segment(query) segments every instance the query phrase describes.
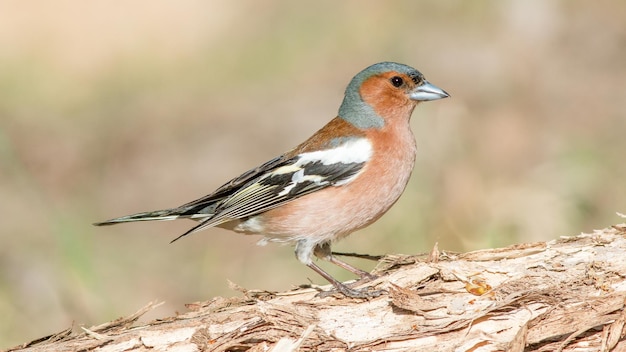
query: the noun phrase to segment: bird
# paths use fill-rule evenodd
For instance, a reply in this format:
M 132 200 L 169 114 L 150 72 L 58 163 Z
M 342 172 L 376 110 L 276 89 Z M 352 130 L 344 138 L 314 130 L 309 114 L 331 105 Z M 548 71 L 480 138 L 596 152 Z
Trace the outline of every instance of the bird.
M 414 108 L 421 102 L 450 97 L 447 92 L 427 81 L 422 73 L 410 66 L 393 62 L 379 62 L 364 69 L 355 75 L 349 83 L 336 117 L 298 146 L 232 179 L 208 195 L 171 209 L 144 212 L 120 217 L 93 224 L 98 226 L 140 221 L 158 221 L 180 219 L 192 219 L 199 223 L 170 242 L 207 228 L 218 227 L 241 233 L 264 236 L 259 243 L 276 242 L 295 245 L 295 257 L 332 284 L 337 292 L 352 298 L 367 298 L 379 296 L 384 292 L 369 288 L 357 289 L 338 281 L 314 262 L 315 258 L 324 260 L 349 271 L 366 281 L 371 280 L 374 276 L 337 258 L 331 250 L 331 244 L 375 222 L 399 199 L 409 180 L 416 158 L 416 142 L 409 124 Z

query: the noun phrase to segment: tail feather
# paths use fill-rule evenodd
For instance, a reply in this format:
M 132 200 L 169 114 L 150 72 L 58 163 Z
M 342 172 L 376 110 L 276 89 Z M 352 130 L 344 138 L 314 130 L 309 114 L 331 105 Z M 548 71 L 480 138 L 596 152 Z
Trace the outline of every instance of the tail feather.
M 92 224 L 98 226 L 112 225 L 120 223 L 130 222 L 145 221 L 163 221 L 174 220 L 180 218 L 189 218 L 189 215 L 180 215 L 180 209 L 164 209 L 166 210 L 161 210 L 146 212 L 139 213 L 120 217 L 100 222 Z

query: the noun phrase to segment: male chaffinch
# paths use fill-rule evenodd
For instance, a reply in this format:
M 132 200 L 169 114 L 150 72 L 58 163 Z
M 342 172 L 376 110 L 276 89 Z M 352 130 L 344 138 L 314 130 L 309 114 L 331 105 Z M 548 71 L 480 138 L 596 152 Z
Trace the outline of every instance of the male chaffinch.
M 175 208 L 141 213 L 121 217 L 94 224 L 103 225 L 137 221 L 170 220 L 185 218 L 200 221 L 197 225 L 173 240 L 204 229 L 215 226 L 246 234 L 260 234 L 264 236 L 263 241 L 295 243 L 295 253 L 298 260 L 315 271 L 331 283 L 340 292 L 349 297 L 365 298 L 380 295 L 380 291 L 359 290 L 349 287 L 335 279 L 312 261 L 313 255 L 350 271 L 363 279 L 371 279 L 371 275 L 336 258 L 331 251 L 331 242 L 342 238 L 376 221 L 394 204 L 403 192 L 412 172 L 416 155 L 416 145 L 409 123 L 414 108 L 420 102 L 449 97 L 445 91 L 429 83 L 419 71 L 406 65 L 390 62 L 381 62 L 368 67 L 356 75 L 347 86 L 344 99 L 338 111 L 338 116 L 297 147 L 233 179 L 206 196 Z

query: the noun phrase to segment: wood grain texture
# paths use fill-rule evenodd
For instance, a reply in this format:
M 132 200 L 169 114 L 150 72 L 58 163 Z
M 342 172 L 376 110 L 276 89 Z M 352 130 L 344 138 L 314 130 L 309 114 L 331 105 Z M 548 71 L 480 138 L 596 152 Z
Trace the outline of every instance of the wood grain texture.
M 620 351 L 626 348 L 624 339 L 626 286 L 626 225 L 622 224 L 590 233 L 556 240 L 460 254 L 436 251 L 428 256 L 389 255 L 381 260 L 376 271 L 380 278 L 369 284 L 388 291 L 386 295 L 370 300 L 351 299 L 340 296 L 318 298 L 316 287 L 300 288 L 285 292 L 270 292 L 244 289 L 233 285 L 234 289 L 243 293 L 243 297 L 217 298 L 187 305 L 188 312 L 146 323 L 137 323 L 138 318 L 156 305 L 150 305 L 133 315 L 100 325 L 82 329 L 77 327 L 13 348 L 8 351 L 40 352 L 47 351 L 142 351 L 150 349 L 176 351 L 310 351 L 314 350 L 387 351 L 422 350 L 449 351 Z

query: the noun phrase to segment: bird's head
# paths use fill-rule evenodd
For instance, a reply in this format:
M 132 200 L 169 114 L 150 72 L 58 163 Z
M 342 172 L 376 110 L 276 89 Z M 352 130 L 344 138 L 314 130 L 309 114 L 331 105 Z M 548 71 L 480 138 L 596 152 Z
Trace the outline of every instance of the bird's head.
M 382 62 L 370 66 L 358 73 L 351 81 L 346 90 L 344 99 L 338 113 L 339 116 L 357 127 L 362 129 L 377 128 L 382 128 L 389 119 L 409 119 L 414 108 L 419 102 L 445 98 L 450 96 L 445 91 L 428 82 L 420 72 L 407 65 L 391 62 Z

